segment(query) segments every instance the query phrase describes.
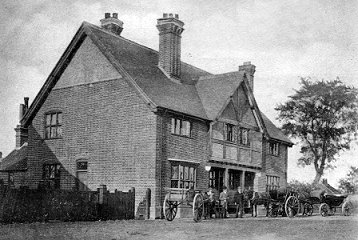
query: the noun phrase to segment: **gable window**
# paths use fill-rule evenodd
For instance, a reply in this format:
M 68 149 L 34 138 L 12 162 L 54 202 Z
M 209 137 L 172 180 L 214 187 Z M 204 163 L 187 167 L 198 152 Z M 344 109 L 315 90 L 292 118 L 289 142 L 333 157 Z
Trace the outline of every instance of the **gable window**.
M 249 130 L 245 128 L 240 128 L 239 139 L 239 143 L 245 145 L 249 145 Z
M 77 174 L 76 172 L 77 177 L 76 186 L 79 191 L 86 191 L 88 188 L 88 176 L 87 172 L 88 166 L 88 162 L 86 161 L 78 161 L 77 164 Z
M 234 138 L 233 137 L 233 130 L 234 126 L 231 124 L 226 123 L 225 126 L 225 140 L 228 141 L 233 142 Z
M 171 188 L 183 188 L 187 189 L 192 188 L 190 187 L 196 188 L 196 169 L 195 167 L 186 165 L 182 163 L 178 164 L 173 164 L 171 167 Z
M 275 142 L 269 142 L 269 149 L 268 149 L 270 154 L 277 156 L 279 155 L 279 143 Z
M 62 136 L 62 113 L 60 112 L 50 112 L 52 113 L 47 113 L 45 116 L 45 138 L 48 139 L 61 138 Z
M 189 121 L 177 118 L 172 118 L 171 125 L 172 123 L 171 133 L 173 134 L 185 136 L 190 137 L 191 135 L 191 131 L 192 125 Z
M 279 187 L 280 177 L 267 175 L 266 178 L 267 178 L 266 191 L 275 190 L 279 189 L 280 185 Z
M 56 189 L 60 188 L 60 165 L 58 164 L 45 164 L 43 167 L 43 180 L 46 180 L 52 182 L 51 185 Z

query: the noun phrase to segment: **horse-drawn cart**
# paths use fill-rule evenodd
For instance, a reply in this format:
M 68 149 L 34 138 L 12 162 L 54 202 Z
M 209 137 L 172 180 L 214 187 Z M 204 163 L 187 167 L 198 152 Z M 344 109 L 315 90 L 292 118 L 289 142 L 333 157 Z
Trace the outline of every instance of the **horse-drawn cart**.
M 166 220 L 170 221 L 174 220 L 178 210 L 178 206 L 182 205 L 186 205 L 192 207 L 193 214 L 193 218 L 196 222 L 201 220 L 204 214 L 204 203 L 205 199 L 204 195 L 201 190 L 187 189 L 177 189 L 171 188 L 173 189 L 168 189 L 168 192 L 165 197 L 163 205 L 163 210 L 164 216 Z

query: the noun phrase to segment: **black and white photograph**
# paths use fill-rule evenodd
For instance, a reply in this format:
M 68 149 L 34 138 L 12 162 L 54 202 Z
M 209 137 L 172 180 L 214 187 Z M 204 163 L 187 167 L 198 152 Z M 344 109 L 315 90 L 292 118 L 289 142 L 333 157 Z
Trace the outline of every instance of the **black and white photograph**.
M 316 239 L 358 239 L 358 0 L 181 0 L 104 0 L 2 0 L 0 6 L 0 240 L 44 239 L 145 240 L 228 239 L 273 240 Z

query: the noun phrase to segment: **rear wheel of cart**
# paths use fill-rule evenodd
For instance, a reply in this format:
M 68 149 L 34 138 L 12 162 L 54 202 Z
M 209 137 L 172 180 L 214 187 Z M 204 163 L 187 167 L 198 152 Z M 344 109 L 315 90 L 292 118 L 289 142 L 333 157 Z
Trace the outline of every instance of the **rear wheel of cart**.
M 195 222 L 197 222 L 201 220 L 203 216 L 204 210 L 204 203 L 203 196 L 200 194 L 196 194 L 193 201 L 193 218 Z
M 297 215 L 299 210 L 299 202 L 298 198 L 294 196 L 290 196 L 286 201 L 285 206 L 285 212 L 288 217 L 293 217 Z
M 347 201 L 343 203 L 342 208 L 342 214 L 345 216 L 349 216 L 353 214 L 353 204 L 349 201 Z
M 177 213 L 177 203 L 169 200 L 169 195 L 168 193 L 165 197 L 163 205 L 163 211 L 165 219 L 169 221 L 173 221 Z
M 322 203 L 319 208 L 319 212 L 321 216 L 325 217 L 328 216 L 329 210 L 329 205 L 325 203 Z

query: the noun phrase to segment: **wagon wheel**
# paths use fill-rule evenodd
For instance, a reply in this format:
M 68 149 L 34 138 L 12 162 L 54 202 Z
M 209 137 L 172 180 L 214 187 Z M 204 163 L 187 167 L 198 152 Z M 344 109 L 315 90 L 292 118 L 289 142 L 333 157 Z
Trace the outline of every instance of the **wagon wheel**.
M 310 203 L 304 203 L 303 209 L 304 207 L 302 215 L 311 216 L 313 213 L 313 205 Z
M 342 206 L 342 214 L 345 216 L 350 216 L 353 212 L 353 204 L 349 201 L 345 202 L 344 202 Z
M 329 205 L 325 203 L 322 203 L 319 208 L 319 211 L 320 215 L 324 216 L 322 217 L 328 216 L 329 210 Z
M 285 212 L 287 216 L 292 217 L 296 216 L 299 210 L 299 202 L 298 198 L 294 196 L 290 196 L 286 201 L 285 206 Z
M 175 202 L 171 202 L 169 199 L 169 195 L 168 193 L 165 197 L 163 205 L 163 210 L 164 216 L 166 220 L 170 221 L 174 220 L 175 217 L 177 213 L 177 204 Z
M 203 216 L 204 210 L 204 203 L 203 196 L 200 194 L 196 194 L 193 200 L 193 218 L 195 222 L 196 222 L 200 221 Z

